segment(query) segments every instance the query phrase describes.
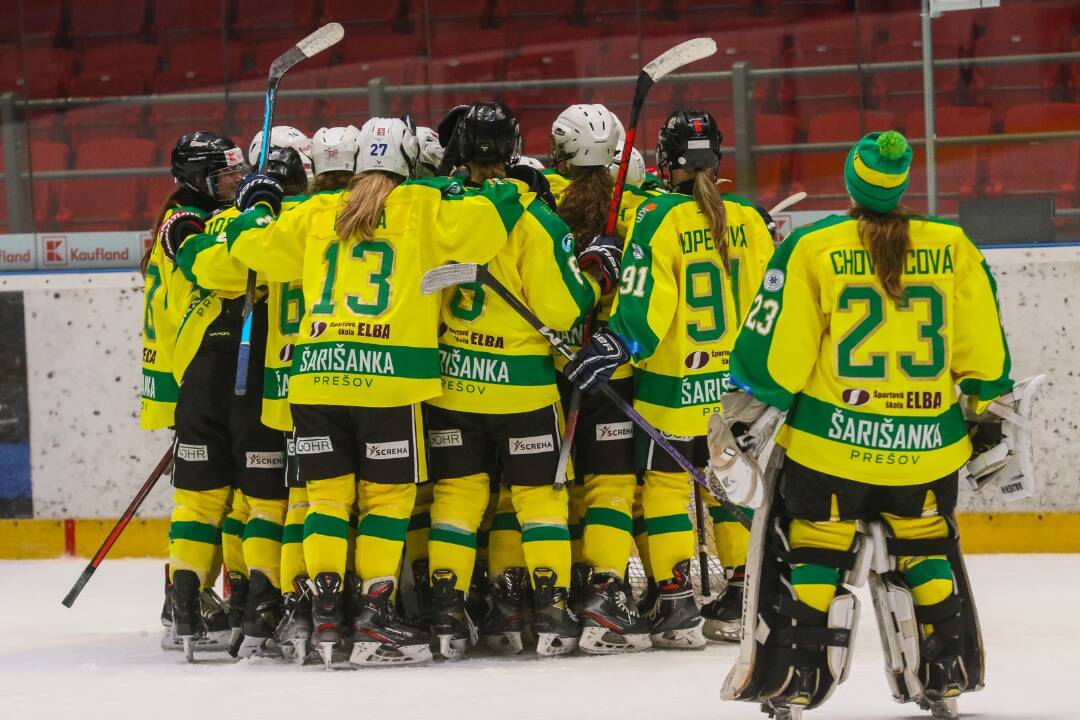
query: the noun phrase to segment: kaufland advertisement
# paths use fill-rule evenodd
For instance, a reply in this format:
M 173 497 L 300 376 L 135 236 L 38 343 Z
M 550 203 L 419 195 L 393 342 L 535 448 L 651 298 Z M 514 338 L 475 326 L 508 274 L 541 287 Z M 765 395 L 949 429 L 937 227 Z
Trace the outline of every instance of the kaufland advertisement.
M 139 266 L 144 251 L 150 246 L 151 236 L 145 232 L 88 232 L 84 233 L 49 233 L 0 235 L 0 271 L 108 269 L 130 269 Z

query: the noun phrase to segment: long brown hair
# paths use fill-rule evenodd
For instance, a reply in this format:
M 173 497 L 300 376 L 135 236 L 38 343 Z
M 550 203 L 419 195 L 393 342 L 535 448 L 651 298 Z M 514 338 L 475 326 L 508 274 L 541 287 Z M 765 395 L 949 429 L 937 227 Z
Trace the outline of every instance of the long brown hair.
M 346 188 L 351 180 L 354 176 L 354 172 L 347 170 L 335 170 L 324 172 L 316 175 L 309 185 L 308 193 L 313 194 L 329 190 L 340 190 Z
M 899 204 L 891 213 L 878 213 L 857 205 L 849 211 L 849 216 L 857 220 L 857 229 L 860 240 L 869 252 L 877 276 L 886 292 L 893 300 L 900 302 L 903 297 L 903 290 L 900 279 L 904 268 L 906 257 L 910 249 L 909 221 L 914 213 L 908 208 Z
M 163 203 L 151 228 L 151 243 L 144 253 L 140 263 L 140 273 L 145 276 L 161 224 L 169 210 L 182 206 L 188 205 L 202 208 L 207 205 L 206 199 L 194 190 L 183 186 L 178 186 L 171 192 Z
M 361 240 L 370 239 L 379 223 L 386 199 L 400 182 L 399 176 L 379 171 L 367 171 L 356 175 L 348 182 L 348 201 L 338 213 L 335 224 L 335 231 L 343 242 L 356 235 Z
M 712 233 L 715 245 L 722 259 L 725 270 L 730 271 L 730 255 L 727 236 L 726 212 L 722 197 L 716 187 L 715 180 L 710 177 L 710 171 L 698 170 L 694 174 L 693 196 L 698 208 L 708 220 Z
M 614 183 L 606 166 L 573 168 L 570 176 L 572 181 L 565 190 L 558 208 L 558 214 L 566 223 L 575 237 L 578 252 L 595 236 L 601 234 L 605 229 Z

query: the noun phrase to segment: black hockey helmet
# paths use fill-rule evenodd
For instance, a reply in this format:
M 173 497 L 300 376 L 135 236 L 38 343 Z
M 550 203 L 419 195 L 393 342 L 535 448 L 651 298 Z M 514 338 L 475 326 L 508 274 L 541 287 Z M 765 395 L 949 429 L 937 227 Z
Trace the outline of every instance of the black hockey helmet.
M 708 112 L 693 110 L 677 110 L 670 115 L 660 130 L 657 143 L 656 160 L 658 168 L 670 176 L 671 171 L 676 169 L 697 170 L 715 169 L 720 161 L 720 148 L 723 138 L 714 117 Z
M 457 122 L 455 133 L 461 162 L 474 162 L 483 164 L 512 163 L 521 153 L 521 137 L 518 122 L 508 107 L 500 102 L 480 102 L 470 106 Z
M 283 187 L 287 195 L 303 193 L 307 186 L 307 177 L 301 156 L 295 148 L 271 146 L 267 158 L 266 173 L 275 178 Z
M 171 167 L 172 173 L 178 184 L 191 189 L 203 195 L 216 199 L 215 177 L 223 173 L 245 171 L 247 168 L 242 150 L 228 138 L 207 131 L 197 131 L 180 137 L 173 149 L 171 156 Z

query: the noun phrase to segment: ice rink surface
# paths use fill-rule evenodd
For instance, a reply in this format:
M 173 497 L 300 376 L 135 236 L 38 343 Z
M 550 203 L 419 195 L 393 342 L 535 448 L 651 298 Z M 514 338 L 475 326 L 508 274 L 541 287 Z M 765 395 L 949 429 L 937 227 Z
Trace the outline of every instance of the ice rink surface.
M 623 657 L 515 658 L 486 657 L 420 667 L 327 672 L 317 667 L 298 668 L 259 660 L 234 663 L 224 654 L 203 654 L 204 662 L 188 667 L 180 654 L 160 651 L 158 613 L 162 603 L 162 562 L 145 560 L 106 560 L 71 611 L 59 604 L 86 561 L 0 561 L 0 588 L 4 588 L 0 630 L 0 715 L 13 720 L 52 718 L 198 720 L 217 717 L 267 719 L 378 717 L 396 720 L 516 719 L 669 718 L 676 720 L 715 718 L 765 718 L 753 704 L 720 702 L 719 689 L 737 649 L 714 644 L 702 652 L 654 652 Z M 1017 720 L 1063 720 L 1080 718 L 1080 705 L 1071 694 L 1080 682 L 1080 555 L 1019 555 L 969 557 L 969 567 L 981 616 L 988 657 L 988 688 L 959 699 L 963 717 Z M 823 708 L 805 714 L 811 720 L 867 720 L 929 717 L 914 706 L 893 703 L 883 676 L 880 643 L 865 588 L 852 676 Z

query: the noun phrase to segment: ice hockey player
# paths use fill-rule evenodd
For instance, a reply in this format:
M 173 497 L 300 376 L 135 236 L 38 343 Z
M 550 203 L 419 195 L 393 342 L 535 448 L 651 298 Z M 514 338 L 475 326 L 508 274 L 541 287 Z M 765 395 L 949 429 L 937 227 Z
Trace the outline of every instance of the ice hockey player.
M 309 183 L 314 177 L 311 155 L 312 151 L 312 141 L 307 135 L 294 127 L 281 125 L 272 127 L 271 132 L 270 146 L 280 148 L 291 147 L 299 153 L 306 179 Z M 250 141 L 247 158 L 251 168 L 256 166 L 263 137 L 263 133 L 261 129 Z
M 231 203 L 235 188 L 244 170 L 242 153 L 229 139 L 208 132 L 194 132 L 180 138 L 171 152 L 171 170 L 177 187 L 165 202 L 153 230 L 154 244 L 142 263 L 145 282 L 143 322 L 143 375 L 140 425 L 145 429 L 174 427 L 178 385 L 173 375 L 173 354 L 178 328 L 186 311 L 197 297 L 197 290 L 174 265 L 177 244 L 187 235 L 200 231 L 211 214 Z M 184 591 L 197 597 L 195 614 L 185 613 L 191 606 L 182 608 L 180 630 L 189 637 L 188 645 L 205 650 L 225 650 L 228 642 L 228 623 L 224 606 L 213 590 L 221 565 L 221 547 L 215 535 L 208 544 L 212 546 L 203 576 Z M 183 644 L 174 622 L 176 597 L 173 587 L 174 567 L 168 565 L 166 575 L 166 603 L 161 616 L 165 629 L 161 642 L 164 649 L 181 649 Z M 193 578 L 182 574 L 182 585 Z
M 571 522 L 581 528 L 580 557 L 576 556 L 571 591 L 574 608 L 582 623 L 582 637 L 579 646 L 584 652 L 609 654 L 650 648 L 648 625 L 639 614 L 628 589 L 623 587 L 623 577 L 632 539 L 632 509 L 636 480 L 632 424 L 605 397 L 594 395 L 583 397 L 574 443 L 573 464 L 578 479 L 571 485 Z M 619 150 L 619 121 L 602 105 L 573 105 L 562 112 L 552 124 L 550 143 L 553 169 L 544 172 L 557 189 L 558 213 L 573 231 L 579 253 L 595 241 L 593 252 L 621 250 L 628 222 L 619 222 L 616 238 L 603 238 L 615 183 L 608 169 Z M 628 181 L 623 190 L 620 219 L 630 218 L 646 196 Z M 629 401 L 633 394 L 632 366 L 627 362 L 613 373 L 610 383 Z M 596 317 L 599 323 L 605 322 L 614 297 L 614 283 L 601 300 Z M 565 335 L 573 348 L 580 348 L 588 322 L 583 321 Z M 564 382 L 561 395 L 568 402 L 572 392 Z M 555 363 L 560 369 L 567 363 L 559 356 Z M 609 241 L 615 248 L 599 248 Z M 579 260 L 585 265 L 588 254 Z M 612 271 L 618 275 L 617 262 Z
M 956 223 L 914 215 L 900 203 L 908 184 L 912 151 L 903 135 L 890 131 L 866 135 L 848 153 L 843 176 L 853 209 L 796 230 L 777 248 L 733 350 L 732 381 L 750 395 L 724 400 L 735 432 L 741 434 L 768 406 L 788 413 L 775 441 L 787 452 L 778 476 L 767 477 L 748 564 L 746 631 L 739 660 L 725 683 L 724 697 L 759 702 L 780 717 L 800 717 L 803 709 L 821 705 L 845 677 L 850 666 L 858 604 L 851 588 L 869 579 L 887 658 L 888 678 L 897 701 L 916 701 L 939 717 L 955 717 L 955 697 L 982 686 L 982 647 L 954 519 L 958 473 L 972 455 L 962 404 L 986 420 L 985 407 L 1010 404 L 1028 388 L 1011 382 L 1009 352 L 999 316 L 994 278 L 979 251 Z M 726 443 L 714 443 L 713 468 L 721 478 L 738 462 L 734 439 L 721 419 L 710 430 L 724 431 Z M 757 492 L 755 473 L 729 474 L 730 498 L 743 503 Z M 1009 451 L 1024 443 L 1026 431 L 1009 439 Z
M 278 654 L 271 637 L 281 617 L 281 542 L 286 513 L 284 433 L 292 428 L 287 398 L 287 374 L 292 360 L 289 351 L 299 327 L 301 300 L 299 288 L 258 278 L 252 339 L 253 362 L 248 374 L 256 372 L 242 401 L 230 392 L 214 406 L 224 414 L 217 428 L 219 442 L 232 443 L 235 452 L 243 454 L 243 471 L 235 474 L 229 508 L 221 530 L 230 591 L 231 652 L 235 655 Z M 226 344 L 238 324 L 237 305 L 242 304 L 247 285 L 247 267 L 229 255 L 220 238 L 224 228 L 240 214 L 235 205 L 213 216 L 203 233 L 189 236 L 177 250 L 177 266 L 205 292 L 177 337 L 177 365 L 213 351 L 213 358 L 228 351 Z M 288 204 L 298 202 L 308 183 L 301 154 L 293 147 L 270 146 L 266 171 L 280 182 L 291 197 Z M 307 138 L 291 127 L 278 127 L 271 134 L 290 141 Z M 258 162 L 259 142 L 254 142 L 254 159 Z M 228 379 L 218 378 L 217 389 Z
M 648 421 L 669 436 L 684 455 L 702 467 L 707 463 L 706 435 L 708 416 L 722 411 L 720 397 L 727 384 L 727 357 L 747 308 L 747 300 L 758 285 L 772 251 L 772 239 L 752 204 L 730 195 L 721 196 L 714 187 L 722 137 L 710 113 L 682 109 L 673 113 L 660 130 L 657 147 L 658 166 L 669 175 L 673 192 L 652 197 L 640 205 L 632 222 L 622 264 L 621 284 L 606 328 L 597 332 L 567 370 L 567 377 L 586 390 L 608 380 L 622 364 L 632 360 L 635 367 L 635 407 Z M 661 648 L 702 648 L 706 640 L 702 631 L 703 619 L 696 604 L 689 570 L 695 541 L 687 506 L 690 489 L 687 476 L 669 456 L 644 435 L 638 435 L 638 468 L 644 472 L 643 501 L 652 575 L 658 579 L 659 596 L 649 615 L 652 644 Z M 732 586 L 737 587 L 746 547 L 746 532 L 734 522 L 724 522 L 718 544 L 722 562 L 733 571 Z
M 357 501 L 360 509 L 355 565 L 362 584 L 354 590 L 356 608 L 350 662 L 357 665 L 417 663 L 431 658 L 427 634 L 400 621 L 393 601 L 407 524 L 414 502 L 415 484 L 427 475 L 420 402 L 439 393 L 438 298 L 420 293 L 421 274 L 450 260 L 485 262 L 505 243 L 509 229 L 503 220 L 519 206 L 517 186 L 491 184 L 474 193 L 464 193 L 460 182 L 437 178 L 405 183 L 415 173 L 420 147 L 411 129 L 399 119 L 373 118 L 361 128 L 357 173 L 343 193 L 319 193 L 280 216 L 281 186 L 268 175 L 249 175 L 238 189 L 237 202 L 246 212 L 226 229 L 227 245 L 234 256 L 274 281 L 302 279 L 305 302 L 304 325 L 295 351 L 289 391 L 300 477 L 307 487 L 309 507 L 304 526 L 305 562 L 313 580 L 313 642 L 328 664 L 344 639 L 342 596 L 350 510 Z
M 433 629 L 444 657 L 462 656 L 471 633 L 464 605 L 474 565 L 477 530 L 488 504 L 490 475 L 493 465 L 500 467 L 521 528 L 524 559 L 532 582 L 533 612 L 532 631 L 538 636 L 537 651 L 540 655 L 561 655 L 575 650 L 580 629 L 566 602 L 570 571 L 570 541 L 567 523 L 567 492 L 552 489 L 563 425 L 548 342 L 502 301 L 474 283 L 445 292 L 439 350 L 442 362 L 442 395 L 428 401 L 426 418 L 435 483 L 429 549 L 435 618 Z M 554 330 L 567 330 L 591 309 L 597 298 L 597 286 L 578 270 L 571 231 L 542 198 L 548 192 L 542 175 L 526 166 L 509 167 L 521 148 L 518 124 L 510 110 L 500 103 L 482 102 L 470 106 L 457 122 L 446 153 L 467 168 L 471 186 L 487 182 L 521 189 L 520 204 L 509 216 L 515 221 L 508 243 L 490 263 L 489 270 Z M 522 648 L 520 624 L 503 628 L 510 650 Z M 506 179 L 509 172 L 521 171 L 533 184 Z M 495 577 L 496 589 L 506 585 Z

